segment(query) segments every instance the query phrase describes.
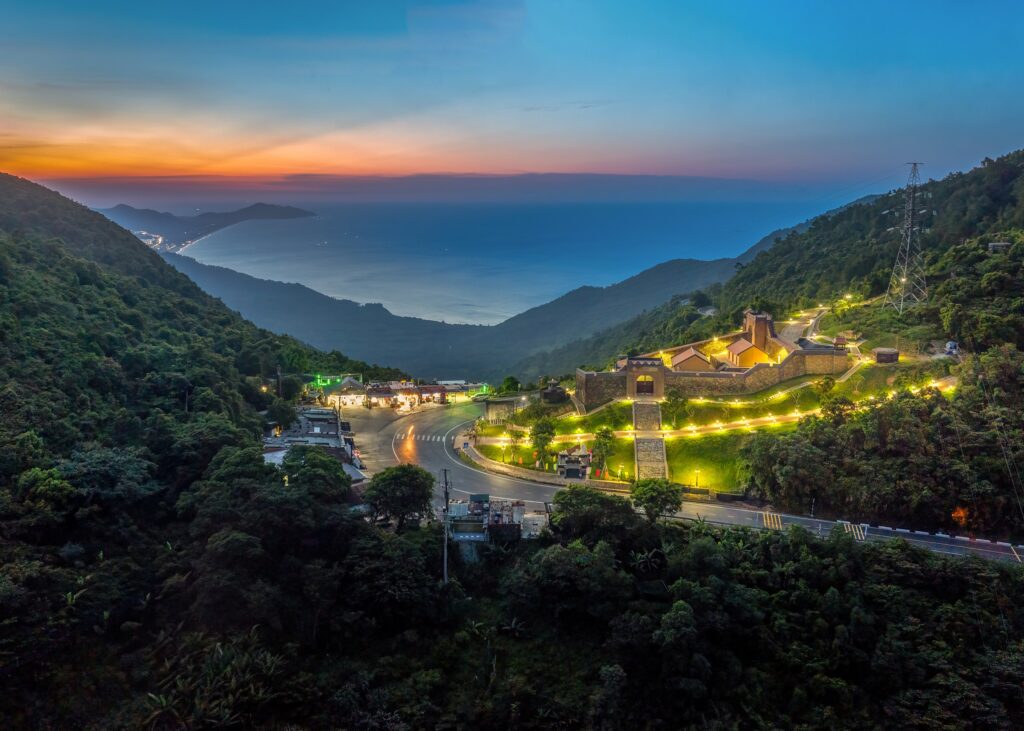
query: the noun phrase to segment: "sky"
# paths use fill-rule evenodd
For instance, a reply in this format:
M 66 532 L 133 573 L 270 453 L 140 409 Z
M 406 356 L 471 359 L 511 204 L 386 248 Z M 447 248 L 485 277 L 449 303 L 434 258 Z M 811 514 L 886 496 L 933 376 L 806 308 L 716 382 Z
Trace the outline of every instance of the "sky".
M 401 2 L 160 2 L 0 1 L 0 170 L 39 180 L 130 181 L 158 186 L 177 180 L 260 188 L 300 180 L 437 173 L 499 175 L 544 172 L 711 177 L 804 186 L 854 186 L 894 172 L 910 159 L 926 161 L 925 174 L 935 177 L 1024 146 L 1024 4 L 1016 2 L 775 2 L 548 0 Z

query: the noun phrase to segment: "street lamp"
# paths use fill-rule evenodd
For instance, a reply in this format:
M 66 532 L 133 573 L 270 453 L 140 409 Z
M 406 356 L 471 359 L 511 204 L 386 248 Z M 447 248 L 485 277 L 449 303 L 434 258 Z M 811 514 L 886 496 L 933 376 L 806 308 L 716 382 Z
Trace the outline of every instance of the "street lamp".
M 695 472 L 695 487 L 699 487 L 699 479 L 700 469 L 696 469 Z

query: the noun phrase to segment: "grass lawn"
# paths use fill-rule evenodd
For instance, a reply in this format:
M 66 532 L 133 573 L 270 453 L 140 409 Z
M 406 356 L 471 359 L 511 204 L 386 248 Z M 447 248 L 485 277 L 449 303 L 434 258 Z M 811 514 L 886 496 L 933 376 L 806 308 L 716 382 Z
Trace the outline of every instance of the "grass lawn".
M 849 330 L 859 334 L 866 340 L 861 346 L 862 353 L 869 354 L 871 349 L 877 347 L 897 347 L 903 352 L 914 354 L 919 353 L 925 344 L 932 340 L 945 340 L 940 330 L 933 324 L 913 322 L 913 313 L 907 314 L 902 321 L 893 308 L 882 306 L 878 301 L 862 306 L 854 306 L 839 314 L 829 313 L 823 316 L 819 324 L 819 331 L 823 334 L 833 337 L 839 333 Z
M 939 379 L 948 375 L 954 362 L 947 359 L 920 359 L 904 361 L 896 364 L 883 364 L 867 363 L 859 369 L 845 382 L 836 385 L 835 393 L 856 401 L 871 395 L 881 395 L 903 384 L 922 386 L 934 379 Z
M 481 420 L 476 423 L 475 430 L 479 436 L 494 437 L 499 437 L 503 435 L 507 432 L 507 427 L 503 424 L 491 424 Z
M 753 437 L 753 431 L 731 431 L 724 433 L 690 437 L 684 436 L 669 438 L 666 442 L 666 453 L 671 480 L 680 484 L 693 485 L 698 481 L 697 470 L 699 470 L 699 487 L 709 487 L 720 492 L 742 492 L 741 478 L 737 464 L 740 449 Z M 786 424 L 768 428 L 770 434 L 781 434 L 795 430 L 796 424 Z
M 781 415 L 797 410 L 804 412 L 815 409 L 820 405 L 817 393 L 810 386 L 801 388 L 776 398 L 776 394 L 801 383 L 817 380 L 818 377 L 801 377 L 753 394 L 728 399 L 712 400 L 690 399 L 686 405 L 691 415 L 686 418 L 680 417 L 677 422 L 677 428 L 684 428 L 691 424 L 700 426 L 716 422 L 729 423 L 745 418 L 753 419 L 771 415 Z
M 631 429 L 633 424 L 632 407 L 632 402 L 616 402 L 600 410 L 582 417 L 576 415 L 566 416 L 555 420 L 556 434 L 572 434 L 578 431 L 585 433 L 594 433 L 597 429 L 606 426 L 615 430 Z
M 524 468 L 537 470 L 533 456 L 533 448 L 526 442 L 517 447 L 514 451 L 510 448 L 502 449 L 501 445 L 476 445 L 476 450 L 482 455 L 492 460 L 513 464 Z M 615 439 L 614 451 L 609 457 L 607 461 L 614 477 L 618 478 L 621 471 L 622 479 L 629 479 L 635 474 L 635 460 L 633 440 L 627 438 Z M 543 472 L 554 473 L 555 458 L 549 458 Z M 584 442 L 584 447 L 591 448 L 591 442 Z M 522 464 L 518 461 L 522 457 Z M 569 447 L 574 445 L 565 444 Z

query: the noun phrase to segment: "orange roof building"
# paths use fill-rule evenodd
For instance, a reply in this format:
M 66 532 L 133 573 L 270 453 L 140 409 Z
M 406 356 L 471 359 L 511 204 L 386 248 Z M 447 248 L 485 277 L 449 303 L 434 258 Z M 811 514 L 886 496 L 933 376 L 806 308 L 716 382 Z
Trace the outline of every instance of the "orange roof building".
M 712 371 L 716 370 L 709 357 L 692 347 L 672 356 L 671 361 L 671 366 L 674 370 L 681 371 Z
M 770 358 L 766 352 L 748 340 L 741 338 L 727 346 L 726 351 L 729 364 L 735 367 L 749 368 L 759 363 L 766 363 L 770 362 Z

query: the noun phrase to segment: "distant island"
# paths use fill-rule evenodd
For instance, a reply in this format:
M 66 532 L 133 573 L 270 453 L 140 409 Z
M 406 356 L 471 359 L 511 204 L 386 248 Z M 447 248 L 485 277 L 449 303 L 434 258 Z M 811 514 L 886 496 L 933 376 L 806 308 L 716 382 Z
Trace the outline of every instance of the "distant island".
M 150 247 L 159 251 L 178 252 L 200 239 L 216 231 L 247 220 L 273 220 L 302 218 L 317 215 L 309 211 L 295 207 L 258 203 L 230 212 L 207 212 L 192 216 L 182 216 L 150 209 L 138 209 L 125 204 L 120 204 L 112 208 L 98 210 L 103 215 L 132 232 Z

